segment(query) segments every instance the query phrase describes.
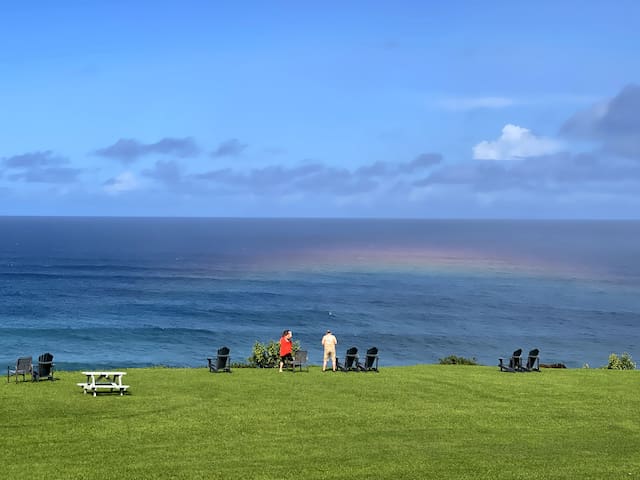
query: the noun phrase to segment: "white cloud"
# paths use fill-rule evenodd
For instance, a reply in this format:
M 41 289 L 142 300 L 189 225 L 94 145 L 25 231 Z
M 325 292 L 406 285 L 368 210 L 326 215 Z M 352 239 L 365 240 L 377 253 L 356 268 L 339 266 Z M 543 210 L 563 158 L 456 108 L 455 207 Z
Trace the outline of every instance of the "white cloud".
M 447 110 L 458 112 L 480 109 L 501 109 L 516 106 L 525 106 L 537 108 L 541 106 L 556 106 L 560 104 L 572 105 L 577 104 L 589 104 L 594 102 L 599 98 L 592 95 L 558 94 L 549 94 L 545 95 L 535 94 L 528 94 L 517 97 L 495 96 L 452 96 L 436 99 L 429 102 L 430 105 Z
M 508 107 L 514 105 L 516 102 L 512 99 L 504 97 L 492 96 L 487 96 L 485 97 L 458 97 L 446 98 L 439 101 L 440 106 L 448 110 L 460 111 L 478 109 L 482 108 L 489 109 L 496 109 Z
M 561 150 L 562 146 L 561 142 L 551 139 L 543 137 L 537 137 L 528 129 L 507 123 L 502 130 L 502 134 L 496 141 L 482 141 L 473 147 L 473 158 L 487 160 L 508 160 L 539 156 L 556 153 Z
M 135 176 L 132 172 L 126 171 L 115 177 L 105 182 L 104 187 L 103 187 L 106 192 L 113 195 L 116 195 L 123 192 L 130 191 L 137 189 L 139 184 Z

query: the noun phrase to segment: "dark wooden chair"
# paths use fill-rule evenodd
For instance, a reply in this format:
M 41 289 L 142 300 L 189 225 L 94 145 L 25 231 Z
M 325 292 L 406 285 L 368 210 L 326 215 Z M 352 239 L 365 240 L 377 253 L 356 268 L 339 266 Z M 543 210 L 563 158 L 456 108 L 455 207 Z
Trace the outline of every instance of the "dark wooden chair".
M 213 373 L 217 373 L 224 372 L 231 373 L 231 364 L 230 349 L 227 347 L 222 347 L 217 351 L 217 355 L 215 359 L 211 358 L 207 358 L 209 371 Z
M 53 371 L 54 373 L 53 355 L 48 352 L 39 356 L 37 366 L 33 366 L 33 381 L 39 381 L 43 379 L 54 381 Z
M 378 347 L 370 347 L 366 352 L 365 360 L 363 368 L 364 368 L 364 371 L 373 371 L 378 372 Z
M 539 349 L 533 349 L 529 352 L 526 363 L 522 368 L 523 371 L 530 372 L 534 371 L 538 372 L 540 371 L 539 356 Z
M 509 364 L 504 363 L 504 358 L 499 358 L 499 365 L 500 371 L 509 372 L 515 372 L 522 371 L 522 359 L 521 357 L 522 353 L 522 349 L 517 349 L 512 355 L 509 359 Z
M 355 347 L 350 347 L 346 352 L 345 356 L 345 360 L 344 364 L 341 369 L 345 372 L 354 371 L 358 371 L 362 370 L 363 365 L 359 362 L 358 349 Z

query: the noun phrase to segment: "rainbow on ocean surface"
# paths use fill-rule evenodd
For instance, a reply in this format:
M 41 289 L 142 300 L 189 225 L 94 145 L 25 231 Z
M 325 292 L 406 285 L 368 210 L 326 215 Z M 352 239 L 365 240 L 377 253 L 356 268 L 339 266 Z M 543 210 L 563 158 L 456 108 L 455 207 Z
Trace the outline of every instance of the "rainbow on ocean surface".
M 504 275 L 546 276 L 587 279 L 597 277 L 602 279 L 603 273 L 592 267 L 526 255 L 516 255 L 512 253 L 499 253 L 488 249 L 459 248 L 387 246 L 383 247 L 367 246 L 331 246 L 298 248 L 286 251 L 271 252 L 267 255 L 247 256 L 244 260 L 250 264 L 251 268 L 262 271 L 320 271 L 324 272 L 337 271 L 396 271 L 406 273 L 424 274 L 429 272 Z

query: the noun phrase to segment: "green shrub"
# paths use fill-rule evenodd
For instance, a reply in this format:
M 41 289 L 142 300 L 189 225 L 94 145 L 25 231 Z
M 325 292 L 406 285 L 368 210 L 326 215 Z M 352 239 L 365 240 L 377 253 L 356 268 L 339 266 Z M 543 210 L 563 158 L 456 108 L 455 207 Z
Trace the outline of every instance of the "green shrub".
M 258 341 L 254 343 L 251 356 L 247 359 L 249 366 L 259 368 L 273 368 L 278 366 L 280 358 L 279 351 L 279 341 L 272 340 L 265 344 Z M 293 354 L 300 349 L 300 345 L 299 341 L 294 341 L 292 346 Z
M 636 364 L 633 361 L 630 354 L 625 351 L 620 358 L 615 353 L 611 353 L 609 357 L 608 364 L 606 368 L 610 369 L 623 370 L 633 370 L 636 368 Z
M 243 368 L 251 368 L 256 367 L 251 365 L 250 365 L 246 362 L 231 362 L 231 367 L 232 369 Z
M 469 358 L 454 355 L 450 355 L 446 357 L 439 359 L 439 364 L 448 365 L 478 365 L 477 361 L 475 357 Z

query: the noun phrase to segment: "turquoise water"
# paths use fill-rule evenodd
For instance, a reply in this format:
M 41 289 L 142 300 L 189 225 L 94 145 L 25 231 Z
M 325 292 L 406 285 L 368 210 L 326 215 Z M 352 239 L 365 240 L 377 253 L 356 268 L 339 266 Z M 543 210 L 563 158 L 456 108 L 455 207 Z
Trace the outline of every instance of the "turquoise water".
M 230 346 L 234 362 L 246 360 L 254 342 L 277 339 L 282 330 L 289 327 L 316 364 L 321 361 L 320 338 L 328 327 L 338 336 L 340 354 L 353 344 L 362 350 L 375 345 L 380 349 L 381 366 L 432 363 L 450 354 L 474 357 L 490 366 L 517 348 L 539 348 L 544 363 L 562 362 L 571 367 L 605 365 L 609 353 L 628 351 L 637 358 L 640 334 L 640 222 L 599 222 L 376 220 L 143 219 L 127 218 L 0 218 L 0 361 L 10 364 L 19 356 L 51 351 L 59 368 L 119 367 L 157 365 L 201 367 L 220 345 Z

